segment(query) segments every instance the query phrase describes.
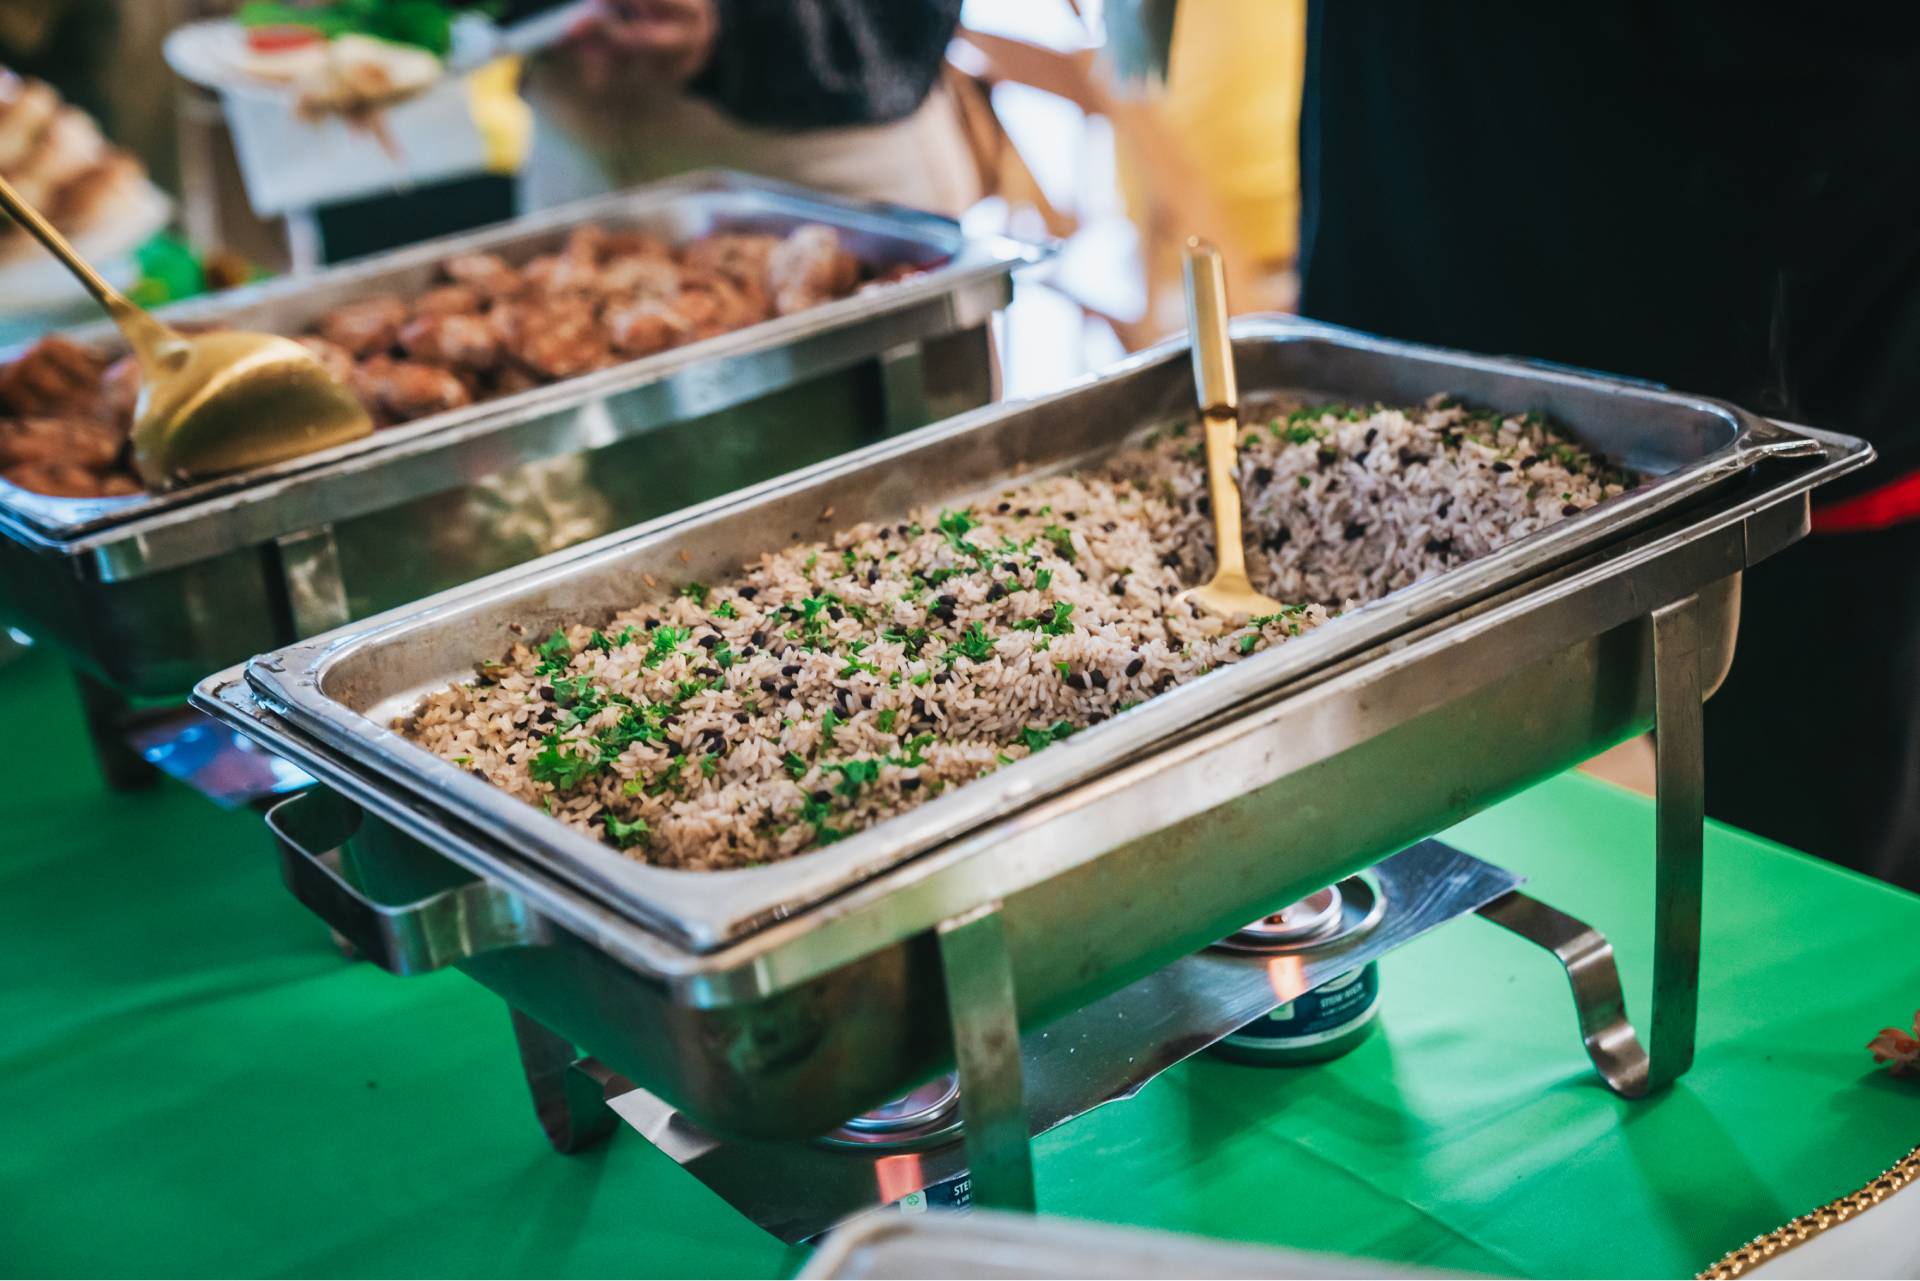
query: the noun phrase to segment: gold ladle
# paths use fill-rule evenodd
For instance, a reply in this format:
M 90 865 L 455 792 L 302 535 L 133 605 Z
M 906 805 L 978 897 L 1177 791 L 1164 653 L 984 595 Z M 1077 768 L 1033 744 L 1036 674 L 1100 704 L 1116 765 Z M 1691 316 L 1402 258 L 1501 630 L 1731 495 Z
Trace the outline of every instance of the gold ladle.
M 50 224 L 0 177 L 0 206 L 68 268 L 118 326 L 142 370 L 132 436 L 134 465 L 148 488 L 161 489 L 176 483 L 277 462 L 369 435 L 373 422 L 358 401 L 299 342 L 273 335 L 228 330 L 190 337 L 157 320 L 105 281 Z
M 1254 590 L 1245 567 L 1240 495 L 1235 477 L 1240 420 L 1233 355 L 1229 334 L 1224 264 L 1218 250 L 1198 237 L 1187 240 L 1185 259 L 1185 279 L 1196 393 L 1203 424 L 1211 511 L 1215 532 L 1216 572 L 1209 582 L 1177 597 L 1217 615 L 1236 621 L 1281 612 L 1283 604 Z

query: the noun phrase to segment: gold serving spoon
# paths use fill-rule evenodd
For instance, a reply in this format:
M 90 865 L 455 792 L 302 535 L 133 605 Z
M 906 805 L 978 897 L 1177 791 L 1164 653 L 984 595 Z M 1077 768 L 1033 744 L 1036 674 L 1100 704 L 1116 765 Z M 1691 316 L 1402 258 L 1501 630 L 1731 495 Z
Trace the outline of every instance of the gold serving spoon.
M 156 490 L 181 482 L 280 461 L 369 435 L 373 425 L 365 409 L 299 342 L 273 335 L 230 330 L 189 337 L 162 323 L 106 282 L 51 225 L 0 177 L 0 206 L 66 266 L 116 323 L 139 364 L 142 378 L 132 435 L 134 465 L 148 487 Z
M 1215 531 L 1216 571 L 1209 583 L 1183 593 L 1177 598 L 1235 622 L 1282 611 L 1283 604 L 1254 590 L 1245 567 L 1240 496 L 1235 477 L 1240 420 L 1233 355 L 1229 334 L 1223 258 L 1212 245 L 1196 237 L 1188 239 L 1185 257 L 1185 279 L 1196 393 L 1203 423 L 1211 511 Z

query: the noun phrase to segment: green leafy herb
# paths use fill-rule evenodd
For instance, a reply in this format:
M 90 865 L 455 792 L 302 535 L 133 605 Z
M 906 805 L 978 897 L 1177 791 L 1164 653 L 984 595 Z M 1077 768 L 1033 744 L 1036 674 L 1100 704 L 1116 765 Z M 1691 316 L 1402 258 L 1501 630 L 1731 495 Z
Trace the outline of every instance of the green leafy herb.
M 625 849 L 645 841 L 649 835 L 649 827 L 644 819 L 638 819 L 628 822 L 608 810 L 604 815 L 604 825 L 608 836 L 618 848 Z
M 1037 619 L 1023 619 L 1013 624 L 1015 630 L 1037 630 L 1052 636 L 1067 635 L 1072 629 L 1069 619 L 1075 608 L 1072 603 L 1064 601 L 1054 601 L 1052 618 L 1048 621 L 1043 622 Z
M 660 626 L 651 635 L 649 649 L 642 661 L 645 668 L 653 668 L 663 661 L 680 645 L 690 638 L 691 628 Z
M 704 607 L 711 591 L 705 584 L 693 580 L 679 588 L 678 595 L 693 600 L 696 604 Z
M 797 780 L 804 776 L 808 770 L 807 762 L 795 752 L 789 751 L 782 757 L 782 764 L 785 770 L 793 779 Z
M 728 619 L 735 619 L 739 616 L 733 601 L 722 601 L 713 611 L 716 617 Z
M 1050 524 L 1043 529 L 1042 534 L 1053 546 L 1058 554 L 1070 563 L 1076 562 L 1076 554 L 1070 532 L 1063 526 L 1056 524 Z
M 547 639 L 534 648 L 542 661 L 536 667 L 536 674 L 545 675 L 566 670 L 572 656 L 571 646 L 564 632 L 556 629 Z
M 1026 727 L 1021 732 L 1022 740 L 1030 752 L 1039 752 L 1052 743 L 1063 740 L 1075 732 L 1075 727 L 1067 720 L 1060 720 L 1045 728 Z
M 571 790 L 600 770 L 604 762 L 599 759 L 569 750 L 569 744 L 562 741 L 557 734 L 543 738 L 543 749 L 529 765 L 530 776 L 537 782 L 549 783 L 563 791 Z
M 1244 655 L 1251 653 L 1260 640 L 1258 633 L 1249 633 L 1240 637 L 1238 644 L 1238 652 Z
M 881 761 L 863 758 L 829 765 L 825 768 L 841 775 L 841 780 L 835 787 L 836 792 L 851 799 L 857 796 L 862 787 L 875 783 L 878 779 Z
M 992 657 L 994 652 L 992 640 L 981 623 L 977 620 L 970 623 L 956 643 L 950 649 L 949 653 L 956 653 L 975 662 L 983 662 Z
M 832 747 L 834 743 L 834 736 L 836 728 L 845 723 L 835 710 L 829 709 L 824 712 L 821 721 L 823 746 Z
M 876 726 L 883 733 L 892 733 L 898 712 L 894 709 L 884 709 L 876 714 Z
M 1050 587 L 1053 576 L 1051 569 L 1042 568 L 1035 571 L 1035 589 L 1045 591 Z

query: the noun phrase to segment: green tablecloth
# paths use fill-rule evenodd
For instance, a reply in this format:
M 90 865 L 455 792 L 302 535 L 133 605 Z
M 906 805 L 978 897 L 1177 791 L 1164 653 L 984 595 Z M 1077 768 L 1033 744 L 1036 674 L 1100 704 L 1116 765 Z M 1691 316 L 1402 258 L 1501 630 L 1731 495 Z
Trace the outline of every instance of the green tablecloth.
M 173 784 L 132 798 L 103 795 L 85 751 L 71 690 L 55 662 L 39 653 L 0 670 L 0 1118 L 0 1268 L 15 1274 L 790 1274 L 801 1258 L 756 1230 L 631 1132 L 579 1159 L 551 1155 L 531 1117 L 501 1005 L 457 972 L 404 981 L 340 959 L 317 924 L 282 891 L 257 816 L 219 812 Z M 1873 1069 L 1861 1045 L 1883 1024 L 1909 1021 L 1920 996 L 1920 900 L 1729 831 L 1709 834 L 1700 1059 L 1678 1087 L 1649 1104 L 1620 1103 L 1587 1070 L 1561 974 L 1547 956 L 1476 919 L 1454 923 L 1384 962 L 1384 1032 L 1335 1065 L 1288 1071 L 1197 1061 L 1040 1141 L 1037 1169 L 1043 1211 L 1491 1273 L 1649 1275 L 1691 1273 L 1734 1245 L 1867 1180 L 1920 1140 L 1920 1089 Z M 1635 998 L 1647 974 L 1652 811 L 1644 799 L 1571 775 L 1542 786 L 1453 831 L 1448 839 L 1532 876 L 1531 890 L 1611 933 Z

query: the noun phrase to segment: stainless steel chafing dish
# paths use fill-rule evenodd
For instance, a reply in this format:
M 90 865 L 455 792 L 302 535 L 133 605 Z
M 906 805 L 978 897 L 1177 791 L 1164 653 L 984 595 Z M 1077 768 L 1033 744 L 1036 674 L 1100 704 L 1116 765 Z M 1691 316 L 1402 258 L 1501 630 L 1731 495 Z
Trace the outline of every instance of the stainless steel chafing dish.
M 382 964 L 400 973 L 456 963 L 512 1005 L 527 1047 L 543 1027 L 717 1130 L 756 1137 L 814 1135 L 958 1060 L 975 1188 L 984 1199 L 1018 1203 L 1027 1194 L 1016 1031 L 1089 1003 L 1268 912 L 1658 722 L 1660 891 L 1651 1051 L 1633 1036 L 1610 961 L 1570 917 L 1511 895 L 1483 913 L 1559 953 L 1573 979 L 1589 1055 L 1614 1089 L 1636 1096 L 1667 1082 L 1690 1062 L 1699 914 L 1700 706 L 1732 663 L 1740 573 L 1805 533 L 1810 489 L 1871 459 L 1863 442 L 1769 422 L 1720 403 L 1602 377 L 1385 341 L 1326 327 L 1259 318 L 1235 326 L 1240 379 L 1246 391 L 1405 403 L 1443 392 L 1511 412 L 1540 410 L 1584 444 L 1645 476 L 1642 487 L 1103 723 L 1060 745 L 825 849 L 766 868 L 695 874 L 635 864 L 406 742 L 388 728 L 391 715 L 511 644 L 514 627 L 600 619 L 645 597 L 644 578 L 717 577 L 754 555 L 842 525 L 997 488 L 1008 476 L 1075 466 L 1188 411 L 1193 389 L 1185 345 L 1163 345 L 1053 397 L 979 412 L 284 650 L 202 682 L 196 701 L 311 771 L 332 791 L 278 814 L 289 883 L 305 901 Z
M 720 230 L 783 230 L 807 221 L 831 224 L 865 263 L 921 265 L 922 274 L 813 309 L 590 375 L 413 422 L 334 450 L 160 495 L 104 500 L 55 499 L 0 485 L 0 617 L 70 655 L 102 720 L 118 714 L 117 696 L 177 698 L 210 669 L 417 597 L 991 401 L 995 387 L 987 322 L 1009 296 L 1011 272 L 1042 252 L 1006 239 L 965 237 L 949 219 L 823 195 L 740 174 L 704 173 L 649 186 L 294 280 L 168 309 L 167 317 L 297 333 L 340 304 L 377 293 L 421 291 L 450 254 L 486 250 L 517 260 L 552 249 L 582 223 L 652 229 L 678 241 Z M 113 348 L 111 333 L 96 328 L 77 335 Z

